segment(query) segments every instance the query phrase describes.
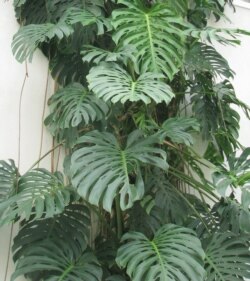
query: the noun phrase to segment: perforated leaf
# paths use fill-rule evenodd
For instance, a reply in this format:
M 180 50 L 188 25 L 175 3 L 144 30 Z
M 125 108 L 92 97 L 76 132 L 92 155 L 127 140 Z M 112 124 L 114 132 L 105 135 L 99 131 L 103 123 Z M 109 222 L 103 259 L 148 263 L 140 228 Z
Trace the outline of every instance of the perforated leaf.
M 32 60 L 34 51 L 36 50 L 40 43 L 48 41 L 55 37 L 61 39 L 70 35 L 74 30 L 68 25 L 62 22 L 57 23 L 59 24 L 46 23 L 42 24 L 32 24 L 25 26 L 21 27 L 15 35 L 13 39 L 12 46 L 12 50 L 16 58 L 19 62 L 23 62 L 27 59 Z
M 11 277 L 11 281 L 13 281 L 22 274 L 29 274 L 33 272 L 42 272 L 42 277 L 44 281 L 62 281 L 66 280 L 75 281 L 80 281 L 84 280 L 93 281 L 101 281 L 102 275 L 102 270 L 95 256 L 90 251 L 86 250 L 86 245 L 80 245 L 76 242 L 74 245 L 66 243 L 58 239 L 53 241 L 45 241 L 38 245 L 28 249 L 25 253 L 25 256 L 19 259 L 16 265 L 16 270 Z
M 175 15 L 175 13 L 165 4 L 161 3 L 153 5 L 150 9 L 142 8 L 138 1 L 119 0 L 118 3 L 125 5 L 127 8 L 120 8 L 113 11 L 112 15 L 113 19 L 112 23 L 116 31 L 112 39 L 120 46 L 133 45 L 137 48 L 136 57 L 137 63 L 141 73 L 150 72 L 163 73 L 171 80 L 176 72 L 177 73 L 182 64 L 185 36 L 180 27 L 183 23 L 182 18 Z
M 84 46 L 82 51 L 81 52 L 82 58 L 84 62 L 93 63 L 97 65 L 101 62 L 103 61 L 108 62 L 115 62 L 120 61 L 127 65 L 129 59 L 132 61 L 136 60 L 133 54 L 136 51 L 134 47 L 130 45 L 125 46 L 118 51 L 114 51 L 106 50 L 92 46 L 88 46 Z
M 144 164 L 156 166 L 166 171 L 168 166 L 166 162 L 166 155 L 164 151 L 154 146 L 159 141 L 155 136 L 144 138 L 139 131 L 134 131 L 128 136 L 125 148 L 121 146 L 115 136 L 106 132 L 93 131 L 80 138 L 78 142 L 82 147 L 77 150 L 73 153 L 71 163 L 72 183 L 78 189 L 78 193 L 92 204 L 97 205 L 101 204 L 105 210 L 111 212 L 112 204 L 114 199 L 118 194 L 120 197 L 120 205 L 123 210 L 131 207 L 134 201 L 141 199 L 144 194 L 144 183 L 141 168 Z
M 0 209 L 3 213 L 0 220 L 0 225 L 7 223 L 9 223 L 19 216 L 24 216 L 28 220 L 33 214 L 37 220 L 45 214 L 47 218 L 55 215 L 61 213 L 75 195 L 73 190 L 64 186 L 62 175 L 59 173 L 52 174 L 44 169 L 37 169 L 26 173 L 26 174 L 21 177 L 18 183 L 18 193 L 10 197 L 5 201 L 0 204 Z
M 230 68 L 227 61 L 211 46 L 198 42 L 194 43 L 191 48 L 186 54 L 186 58 L 185 60 L 187 71 L 189 72 L 192 70 L 197 72 L 208 71 L 212 73 L 214 75 L 222 75 L 228 78 L 233 77 L 234 73 Z
M 206 264 L 205 267 L 207 272 L 207 276 L 206 281 L 240 281 L 244 278 L 250 278 L 250 267 L 249 262 L 250 258 L 249 243 L 249 236 L 238 236 L 229 232 L 225 233 L 215 234 L 205 250 L 206 256 L 205 260 Z
M 76 243 L 76 241 L 80 245 L 85 245 L 89 242 L 90 222 L 90 213 L 88 209 L 84 206 L 79 203 L 74 203 L 66 207 L 64 211 L 60 214 L 56 215 L 52 218 L 41 218 L 36 220 L 22 221 L 20 229 L 17 235 L 14 239 L 14 243 L 12 249 L 13 254 L 14 254 L 13 258 L 15 262 L 24 255 L 25 256 L 26 251 L 33 247 L 44 243 L 44 241 L 52 241 L 60 239 L 62 241 L 67 241 L 67 244 L 71 245 Z
M 17 185 L 19 177 L 19 173 L 17 168 L 13 160 L 6 161 L 2 160 L 0 162 L 0 203 L 6 200 L 17 192 Z
M 80 123 L 88 124 L 100 120 L 104 119 L 108 112 L 109 108 L 106 103 L 100 100 L 90 93 L 81 84 L 75 83 L 60 90 L 53 95 L 49 100 L 49 104 L 52 112 L 45 120 L 45 124 L 50 127 L 60 129 L 64 129 L 72 127 L 77 127 Z
M 111 64 L 104 64 L 92 68 L 89 75 L 87 77 L 89 84 L 89 89 L 93 91 L 99 99 L 100 97 L 105 101 L 111 100 L 111 102 L 116 103 L 119 101 L 123 103 L 127 101 L 135 102 L 138 101 L 143 101 L 146 105 L 152 101 L 159 103 L 164 102 L 168 104 L 174 96 L 174 94 L 169 86 L 160 79 L 165 77 L 162 74 L 148 73 L 141 74 L 138 79 L 135 80 L 130 76 L 131 75 L 118 65 L 109 63 Z
M 126 234 L 122 237 L 122 241 L 126 243 L 118 249 L 117 257 L 116 261 L 120 268 L 125 268 L 132 281 L 139 281 L 143 280 L 148 281 L 174 281 L 178 280 L 185 281 L 189 281 L 193 280 L 200 281 L 204 280 L 205 272 L 203 266 L 204 253 L 201 246 L 201 243 L 192 230 L 174 225 L 168 224 L 159 229 L 151 241 L 141 233 L 137 232 L 131 232 Z
M 193 132 L 198 132 L 200 127 L 199 124 L 196 119 L 192 118 L 184 117 L 173 117 L 175 118 L 170 118 L 165 121 L 160 128 L 160 132 L 162 136 L 162 137 L 166 138 L 166 137 L 170 138 L 173 142 L 178 143 L 183 143 L 187 145 L 192 145 L 194 142 L 193 138 L 191 134 Z

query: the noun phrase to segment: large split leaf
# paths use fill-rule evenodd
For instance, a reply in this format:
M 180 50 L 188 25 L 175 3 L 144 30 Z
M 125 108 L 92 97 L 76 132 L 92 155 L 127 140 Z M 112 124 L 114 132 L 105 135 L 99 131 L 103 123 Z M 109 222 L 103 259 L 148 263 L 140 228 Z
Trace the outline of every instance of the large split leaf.
M 142 101 L 146 104 L 150 103 L 151 101 L 155 101 L 157 103 L 164 102 L 168 104 L 174 96 L 174 94 L 170 87 L 159 79 L 165 78 L 162 74 L 148 73 L 141 74 L 138 79 L 133 79 L 130 74 L 118 65 L 113 63 L 114 64 L 104 64 L 92 68 L 89 75 L 87 77 L 89 84 L 89 89 L 93 91 L 97 96 L 98 98 L 102 98 L 105 101 L 111 100 L 113 103 L 131 101 L 131 102 Z
M 141 73 L 148 72 L 164 73 L 171 80 L 176 72 L 177 73 L 182 63 L 185 36 L 180 27 L 182 24 L 182 18 L 177 16 L 170 7 L 166 4 L 161 3 L 153 5 L 150 9 L 144 8 L 139 4 L 140 1 L 119 0 L 118 3 L 125 5 L 127 8 L 120 8 L 112 12 L 113 21 L 113 25 L 116 31 L 113 37 L 114 41 L 120 46 L 128 45 L 133 45 L 137 48 L 136 59 Z
M 207 276 L 206 281 L 241 281 L 245 278 L 250 278 L 250 267 L 249 262 L 250 258 L 249 243 L 249 236 L 238 236 L 229 232 L 225 232 L 227 233 L 214 234 L 212 239 L 208 245 L 205 250 L 206 256 L 205 260 L 206 262 L 206 266 Z
M 230 68 L 227 61 L 211 46 L 204 44 L 205 43 L 196 42 L 190 49 L 186 54 L 186 61 L 185 59 L 186 67 L 188 72 L 193 71 L 200 72 L 204 71 L 208 71 L 215 75 L 222 75 L 228 78 L 233 77 L 234 73 Z
M 97 34 L 100 35 L 104 33 L 105 28 L 106 26 L 107 30 L 111 30 L 111 25 L 109 20 L 104 17 L 102 17 L 98 12 L 98 15 L 85 9 L 81 9 L 72 7 L 65 12 L 61 20 L 70 25 L 72 25 L 78 23 L 82 24 L 83 26 L 87 26 L 92 24 L 96 24 L 97 26 Z
M 21 275 L 27 274 L 31 274 L 34 272 L 42 272 L 42 280 L 47 281 L 66 281 L 64 280 L 77 281 L 85 280 L 92 281 L 101 281 L 102 275 L 102 270 L 95 256 L 88 250 L 86 250 L 86 245 L 79 245 L 78 243 L 72 244 L 66 243 L 59 239 L 52 241 L 45 241 L 25 251 L 25 255 L 19 259 L 16 265 L 16 270 L 11 277 L 11 281 L 13 281 Z
M 134 61 L 135 59 L 134 55 L 133 54 L 136 50 L 133 46 L 129 45 L 124 46 L 124 47 L 117 51 L 115 49 L 114 51 L 106 50 L 92 46 L 91 45 L 89 46 L 83 46 L 83 50 L 81 52 L 82 58 L 84 62 L 93 63 L 97 65 L 101 62 L 103 61 L 108 62 L 118 62 L 116 61 L 122 62 L 126 65 L 127 65 L 129 60 Z
M 173 142 L 178 143 L 183 143 L 187 145 L 192 145 L 194 142 L 193 138 L 191 134 L 192 132 L 196 132 L 199 131 L 199 124 L 196 119 L 192 118 L 184 117 L 173 117 L 175 118 L 170 118 L 165 121 L 160 127 L 160 132 L 162 136 L 162 137 L 166 138 L 166 137 L 170 138 Z
M 134 131 L 128 136 L 125 148 L 121 146 L 115 136 L 106 132 L 93 131 L 85 135 L 79 139 L 78 143 L 83 146 L 74 152 L 72 156 L 72 164 L 71 168 L 73 185 L 78 188 L 78 193 L 92 204 L 97 205 L 101 204 L 105 210 L 111 212 L 112 204 L 115 197 L 120 194 L 120 205 L 123 210 L 131 207 L 134 201 L 141 199 L 144 194 L 144 182 L 142 176 L 141 166 L 144 164 L 153 165 L 165 170 L 167 169 L 166 156 L 165 152 L 159 148 L 155 148 L 155 144 L 159 141 L 155 136 L 144 138 L 139 131 Z
M 141 233 L 137 232 L 131 232 L 124 235 L 122 241 L 126 243 L 119 248 L 116 261 L 121 268 L 125 268 L 132 281 L 139 281 L 143 280 L 148 281 L 158 280 L 165 281 L 173 281 L 178 280 L 185 281 L 189 281 L 193 280 L 200 281 L 204 280 L 204 275 L 203 262 L 204 254 L 199 239 L 197 238 L 192 230 L 174 225 L 169 224 L 164 226 L 158 230 L 153 240 L 151 241 Z
M 71 245 L 72 244 L 79 243 L 79 245 L 86 245 L 89 239 L 90 215 L 89 210 L 83 205 L 78 203 L 74 203 L 66 207 L 64 211 L 60 214 L 56 215 L 52 218 L 42 218 L 35 220 L 32 219 L 28 221 L 24 220 L 21 222 L 21 226 L 19 231 L 17 235 L 14 239 L 14 243 L 12 249 L 14 255 L 13 258 L 15 262 L 24 255 L 26 251 L 29 251 L 29 249 L 42 243 L 45 241 L 58 240 L 67 241 L 67 244 Z
M 107 105 L 103 101 L 98 99 L 92 94 L 88 93 L 87 89 L 80 84 L 74 83 L 60 90 L 52 96 L 48 102 L 51 108 L 52 112 L 45 120 L 45 124 L 51 127 L 52 131 L 55 131 L 55 129 L 66 129 L 72 127 L 77 127 L 80 123 L 88 124 L 92 122 L 104 119 L 109 109 Z
M 20 28 L 18 32 L 15 35 L 13 39 L 12 48 L 14 54 L 16 58 L 20 63 L 28 59 L 31 61 L 33 56 L 34 51 L 38 48 L 39 44 L 46 42 L 50 40 L 55 37 L 61 39 L 70 35 L 74 31 L 70 26 L 63 22 L 59 22 L 58 24 L 47 23 L 41 24 L 31 24 Z
M 224 196 L 229 187 L 230 189 L 231 187 L 231 191 L 238 187 L 245 188 L 249 188 L 250 186 L 250 148 L 246 148 L 241 154 L 238 158 L 235 151 L 232 155 L 231 154 L 228 158 L 228 164 L 229 168 L 227 168 L 223 165 L 221 165 L 213 175 L 213 177 L 214 183 L 217 188 L 218 191 Z
M 54 38 L 61 40 L 70 36 L 74 32 L 73 25 L 79 23 L 85 26 L 96 24 L 98 29 L 98 33 L 100 34 L 104 32 L 104 25 L 109 29 L 111 28 L 108 21 L 102 16 L 98 17 L 94 14 L 84 9 L 74 8 L 70 8 L 65 12 L 57 23 L 53 23 L 31 24 L 20 28 L 13 38 L 12 49 L 15 56 L 18 61 L 22 62 L 28 59 L 31 61 L 33 56 L 34 51 L 38 48 L 41 43 L 48 42 Z
M 33 214 L 36 219 L 42 217 L 46 212 L 46 217 L 52 217 L 56 214 L 61 213 L 75 195 L 74 191 L 70 188 L 64 186 L 62 174 L 58 173 L 52 174 L 48 171 L 44 169 L 37 169 L 28 172 L 19 179 L 18 186 L 18 192 L 0 204 L 0 209 L 3 213 L 0 219 L 0 225 L 7 223 L 9 223 L 20 216 L 24 216 L 28 220 Z
M 0 163 L 0 203 L 6 200 L 17 192 L 17 185 L 19 177 L 18 169 L 15 165 L 14 161 L 12 160 L 7 161 L 1 160 Z

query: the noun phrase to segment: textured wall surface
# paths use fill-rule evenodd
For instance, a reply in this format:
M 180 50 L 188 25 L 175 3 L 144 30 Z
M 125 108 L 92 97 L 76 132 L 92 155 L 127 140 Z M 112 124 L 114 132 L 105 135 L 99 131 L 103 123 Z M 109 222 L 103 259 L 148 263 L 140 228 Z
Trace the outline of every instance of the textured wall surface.
M 12 5 L 12 1 L 5 1 L 1 0 L 0 3 L 0 89 L 0 159 L 13 159 L 17 162 L 18 158 L 19 136 L 19 101 L 26 70 L 26 66 L 15 61 L 11 51 L 11 43 L 13 35 L 18 29 L 18 25 L 15 19 Z M 20 167 L 22 173 L 26 171 L 39 157 L 41 138 L 41 132 L 43 107 L 46 87 L 48 65 L 46 60 L 39 51 L 35 56 L 32 64 L 28 64 L 28 76 L 24 87 L 21 110 Z M 13 270 L 13 265 L 10 261 L 9 272 L 6 280 L 4 280 L 7 261 L 7 256 L 9 245 L 10 228 L 5 227 L 0 229 L 0 281 L 6 281 L 10 281 L 10 274 Z M 42 155 L 52 147 L 51 139 L 45 131 L 43 139 Z M 53 83 L 49 79 L 48 92 L 49 96 L 53 91 Z M 50 165 L 50 159 L 48 158 L 40 164 L 45 167 Z
M 6 159 L 11 158 L 18 161 L 19 133 L 19 100 L 22 86 L 25 75 L 25 66 L 16 62 L 11 53 L 11 41 L 13 34 L 19 29 L 15 19 L 11 1 L 1 1 L 0 3 L 0 44 L 1 48 L 0 57 L 0 140 L 0 159 Z M 41 140 L 41 126 L 44 100 L 46 89 L 47 72 L 48 66 L 45 58 L 38 52 L 35 56 L 32 64 L 28 64 L 28 77 L 24 88 L 21 109 L 20 167 L 21 172 L 25 172 L 39 157 L 39 151 Z M 224 56 L 228 59 L 231 66 L 236 73 L 234 84 L 239 97 L 250 105 L 250 38 L 242 37 L 242 45 L 237 48 L 229 47 L 225 49 L 221 46 L 218 46 Z M 7 227 L 0 229 L 0 281 L 10 281 L 10 274 L 13 270 L 13 265 L 10 257 L 10 264 L 7 279 L 4 279 L 7 262 L 9 243 L 10 229 Z M 219 24 L 222 26 L 244 28 L 250 30 L 250 9 L 237 7 L 237 13 L 233 14 L 232 10 L 228 9 L 228 16 L 233 23 L 229 23 Z M 240 141 L 246 146 L 250 146 L 250 123 L 242 117 L 240 137 Z M 46 132 L 43 138 L 43 154 L 51 148 L 51 139 Z M 53 91 L 53 83 L 49 79 L 48 92 L 48 97 Z M 40 164 L 44 167 L 49 167 L 50 161 L 49 157 Z M 236 2 L 240 3 L 240 0 Z

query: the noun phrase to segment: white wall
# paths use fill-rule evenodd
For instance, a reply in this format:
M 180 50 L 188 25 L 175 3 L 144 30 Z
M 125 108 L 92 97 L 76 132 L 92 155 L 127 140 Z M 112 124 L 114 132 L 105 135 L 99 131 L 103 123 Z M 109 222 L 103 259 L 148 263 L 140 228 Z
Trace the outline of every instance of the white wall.
M 0 44 L 1 48 L 0 55 L 0 152 L 0 159 L 6 159 L 11 158 L 17 161 L 18 155 L 18 122 L 19 124 L 18 112 L 20 92 L 25 74 L 25 66 L 17 63 L 13 57 L 11 51 L 11 41 L 13 34 L 18 30 L 18 24 L 16 23 L 12 6 L 11 1 L 6 2 L 0 0 Z M 38 51 L 31 65 L 28 65 L 28 70 L 29 76 L 25 85 L 22 102 L 21 117 L 21 172 L 25 171 L 38 159 L 41 134 L 41 128 L 43 105 L 45 93 L 47 74 L 47 61 Z M 228 48 L 218 47 L 222 50 L 222 54 L 228 59 L 231 66 L 237 73 L 235 79 L 234 84 L 239 97 L 250 104 L 250 37 L 248 38 L 242 38 L 242 45 L 236 48 L 226 47 Z M 10 274 L 13 270 L 13 265 L 11 261 L 10 265 L 8 277 L 4 280 L 4 274 L 7 262 L 6 260 L 9 244 L 9 228 L 5 227 L 0 229 L 0 281 L 6 281 L 10 281 Z M 236 15 L 230 10 L 228 10 L 228 15 L 232 22 L 231 26 L 228 22 L 222 25 L 226 26 L 244 28 L 250 30 L 250 10 L 238 7 Z M 246 146 L 250 146 L 250 122 L 242 117 L 240 136 L 240 141 Z M 50 137 L 45 133 L 43 141 L 43 153 L 49 150 L 52 146 Z M 44 167 L 51 165 L 49 156 L 41 165 Z M 48 94 L 49 96 L 53 91 L 53 83 L 50 79 Z
M 11 1 L 6 1 L 0 0 L 0 93 L 0 159 L 13 159 L 17 162 L 18 154 L 19 100 L 20 94 L 25 74 L 25 66 L 16 62 L 11 52 L 11 43 L 13 34 L 18 30 L 18 25 L 16 22 Z M 23 174 L 39 157 L 39 150 L 40 146 L 42 117 L 44 99 L 46 87 L 47 73 L 48 66 L 45 58 L 38 52 L 34 58 L 33 63 L 28 65 L 28 76 L 23 93 L 21 113 L 21 148 L 20 152 L 21 162 L 20 169 Z M 0 228 L 0 281 L 10 281 L 10 272 L 13 272 L 13 266 L 12 261 L 10 264 L 9 273 L 6 280 L 4 280 L 5 268 L 6 268 L 9 243 L 10 230 L 8 227 Z M 51 139 L 46 132 L 43 139 L 43 154 L 49 150 L 52 146 Z M 53 92 L 53 82 L 49 79 L 48 96 Z M 40 164 L 44 167 L 50 167 L 50 159 L 48 158 Z
M 241 36 L 240 38 L 242 42 L 240 46 L 234 47 L 224 47 L 220 45 L 216 47 L 228 61 L 230 66 L 234 70 L 236 74 L 233 83 L 235 87 L 236 93 L 238 98 L 245 102 L 250 106 L 250 36 Z M 250 31 L 250 4 L 245 2 L 241 0 L 236 0 L 235 3 L 240 5 L 236 5 L 236 13 L 234 13 L 232 9 L 228 8 L 227 11 L 227 15 L 230 19 L 232 23 L 224 22 L 220 22 L 217 26 L 232 28 L 237 28 L 244 29 Z M 240 110 L 241 120 L 241 124 L 240 135 L 239 140 L 245 147 L 250 146 L 250 121 L 245 117 Z

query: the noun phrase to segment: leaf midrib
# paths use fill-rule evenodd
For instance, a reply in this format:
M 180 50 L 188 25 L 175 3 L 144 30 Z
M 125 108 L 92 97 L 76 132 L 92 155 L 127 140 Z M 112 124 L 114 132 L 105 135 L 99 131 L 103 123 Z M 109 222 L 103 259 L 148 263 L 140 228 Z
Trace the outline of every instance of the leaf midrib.
M 150 18 L 148 14 L 145 14 L 147 28 L 149 40 L 151 53 L 153 66 L 155 71 L 156 69 L 157 71 L 157 66 L 155 58 L 156 54 L 155 53 L 155 48 L 153 42 L 151 27 L 150 22 Z
M 153 241 L 155 240 L 151 241 L 150 242 L 153 248 L 156 253 L 162 269 L 164 276 L 167 277 L 166 269 L 164 265 L 164 261 L 162 259 L 161 255 L 157 246 L 155 242 Z
M 210 265 L 211 267 L 212 265 L 212 267 L 221 279 L 221 281 L 226 281 L 223 276 L 220 272 L 218 268 L 217 267 L 209 257 L 207 254 L 205 257 L 205 261 L 206 259 L 207 261 Z
M 63 273 L 58 280 L 59 281 L 63 281 L 66 276 L 73 270 L 74 266 L 75 265 L 71 264 L 68 266 L 69 267 L 65 269 Z

